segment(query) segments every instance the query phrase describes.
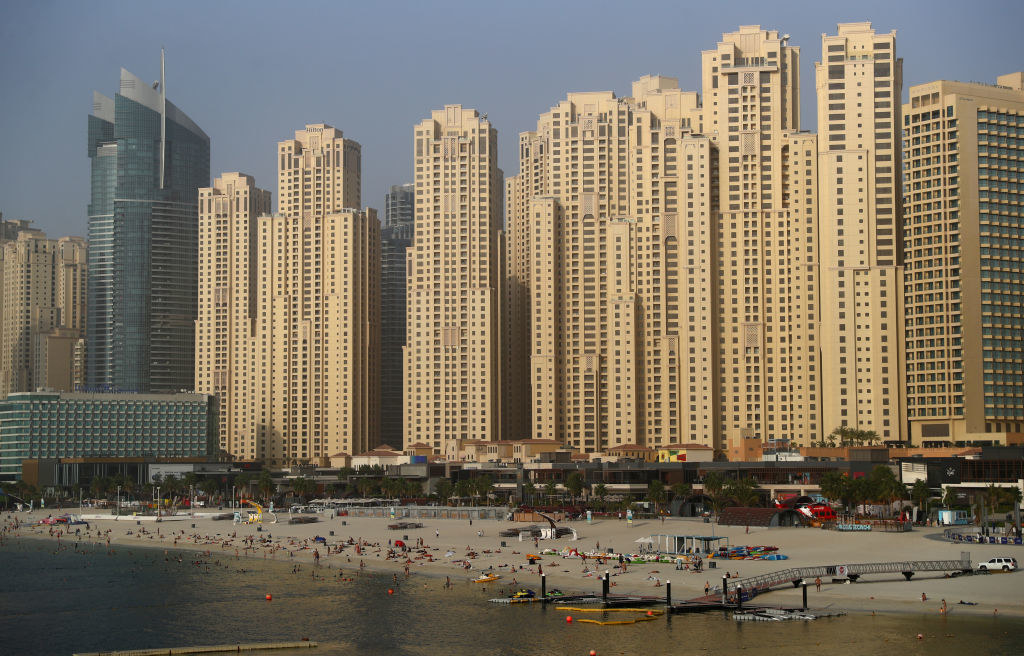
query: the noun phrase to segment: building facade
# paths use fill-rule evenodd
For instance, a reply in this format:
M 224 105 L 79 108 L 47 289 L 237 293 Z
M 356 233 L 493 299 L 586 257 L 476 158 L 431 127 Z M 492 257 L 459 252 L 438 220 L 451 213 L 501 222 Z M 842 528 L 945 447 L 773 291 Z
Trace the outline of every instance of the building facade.
M 209 186 L 210 139 L 193 121 L 152 86 L 122 68 L 119 92 L 111 99 L 96 93 L 88 128 L 88 153 L 92 164 L 89 212 L 90 269 L 87 332 L 87 380 L 89 386 L 136 391 L 175 391 L 191 387 L 194 375 L 194 324 L 197 312 L 198 188 Z
M 207 394 L 114 394 L 31 392 L 11 394 L 0 403 L 0 480 L 11 481 L 21 478 L 21 460 L 28 459 L 100 456 L 124 458 L 137 456 L 190 457 L 212 455 L 216 442 L 216 399 Z
M 730 443 L 749 437 L 788 439 L 800 444 L 821 436 L 821 374 L 820 369 L 817 186 L 817 136 L 799 131 L 799 48 L 789 45 L 787 36 L 755 26 L 741 26 L 737 32 L 725 33 L 715 49 L 703 51 L 703 129 L 718 145 L 717 285 L 719 355 L 715 374 L 720 378 L 719 429 L 723 439 Z
M 254 459 L 262 456 L 252 423 L 257 355 L 252 347 L 258 282 L 257 276 L 256 227 L 258 218 L 271 212 L 271 193 L 256 187 L 253 177 L 237 173 L 226 173 L 214 181 L 214 186 L 200 190 L 199 312 L 196 325 L 195 390 L 216 395 L 219 403 L 219 449 L 236 457 Z
M 257 355 L 253 399 L 255 442 L 263 447 L 263 458 L 276 465 L 322 463 L 338 452 L 361 453 L 379 444 L 380 416 L 380 227 L 375 210 L 349 210 L 322 215 L 261 217 L 257 222 L 257 293 L 253 350 Z
M 403 401 L 404 395 L 403 348 L 406 342 L 407 281 L 407 250 L 412 246 L 415 227 L 413 217 L 414 185 L 393 185 L 386 197 L 385 227 L 381 231 L 381 441 L 388 444 L 403 444 Z
M 821 359 L 823 432 L 842 426 L 875 432 L 881 440 L 896 442 L 904 440 L 905 416 L 905 368 L 902 323 L 902 199 L 898 186 L 903 151 L 897 141 L 901 123 L 902 59 L 897 58 L 895 32 L 878 35 L 869 23 L 839 24 L 837 34 L 822 37 L 822 60 L 815 64 L 819 135 L 818 171 L 821 290 Z
M 400 185 L 392 185 L 385 199 L 385 219 L 382 227 L 409 226 L 414 226 L 415 194 L 415 187 L 414 182 Z
M 0 295 L 0 397 L 15 392 L 28 392 L 44 387 L 62 391 L 72 391 L 82 384 L 81 367 L 76 362 L 85 325 L 87 265 L 87 245 L 81 237 L 65 237 L 58 240 L 48 239 L 42 231 L 26 229 L 19 232 L 16 239 L 2 244 L 2 282 Z
M 501 423 L 499 400 L 500 375 L 499 295 L 502 282 L 502 174 L 497 165 L 497 132 L 486 118 L 459 105 L 448 105 L 415 126 L 415 240 L 409 252 L 408 275 L 407 339 L 404 357 L 405 384 L 404 435 L 406 444 L 425 443 L 437 453 L 443 453 L 449 440 L 473 439 L 495 440 Z
M 225 173 L 211 188 L 200 189 L 200 314 L 196 326 L 196 390 L 217 394 L 223 405 L 220 421 L 220 448 L 239 460 L 262 460 L 271 465 L 324 464 L 336 452 L 363 453 L 380 441 L 380 227 L 375 211 L 350 208 L 359 202 L 359 143 L 344 139 L 340 130 L 319 123 L 296 132 L 296 138 L 278 143 L 280 204 L 292 213 L 269 214 L 270 194 L 257 188 L 251 176 Z
M 539 119 L 537 130 L 520 136 L 520 174 L 507 181 L 509 219 L 506 342 L 512 408 L 521 397 L 532 410 L 531 438 L 562 440 L 577 450 L 592 452 L 638 443 L 669 444 L 694 436 L 713 441 L 718 429 L 714 417 L 715 378 L 707 374 L 715 357 L 711 258 L 716 191 L 712 186 L 715 145 L 699 133 L 700 117 L 697 93 L 681 91 L 675 78 L 647 76 L 634 83 L 632 96 L 618 99 L 610 92 L 574 93 Z
M 913 444 L 1002 442 L 1007 432 L 1024 432 L 1024 379 L 1021 372 L 1021 342 L 1024 332 L 1021 225 L 1024 220 L 1024 167 L 1024 72 L 1000 76 L 995 85 L 941 81 L 913 86 L 903 107 L 904 298 L 907 359 L 906 384 L 910 438 Z

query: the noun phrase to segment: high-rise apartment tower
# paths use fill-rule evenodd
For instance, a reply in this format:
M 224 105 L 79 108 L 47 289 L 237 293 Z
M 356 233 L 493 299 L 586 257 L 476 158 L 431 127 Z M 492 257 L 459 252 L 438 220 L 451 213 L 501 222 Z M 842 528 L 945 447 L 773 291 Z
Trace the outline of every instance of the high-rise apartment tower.
M 497 132 L 486 118 L 459 105 L 448 105 L 414 127 L 416 236 L 409 255 L 408 276 L 407 343 L 405 350 L 405 442 L 429 444 L 436 453 L 445 453 L 461 439 L 496 440 L 500 423 L 499 392 L 500 379 L 499 290 L 502 283 L 502 174 L 497 165 Z
M 1005 433 L 1024 431 L 1024 383 L 1021 348 L 1024 326 L 1024 236 L 1024 73 L 1018 72 L 998 77 L 996 85 L 940 81 L 913 86 L 903 110 L 904 293 L 905 303 L 907 413 L 912 444 L 959 442 L 987 443 L 1004 441 Z

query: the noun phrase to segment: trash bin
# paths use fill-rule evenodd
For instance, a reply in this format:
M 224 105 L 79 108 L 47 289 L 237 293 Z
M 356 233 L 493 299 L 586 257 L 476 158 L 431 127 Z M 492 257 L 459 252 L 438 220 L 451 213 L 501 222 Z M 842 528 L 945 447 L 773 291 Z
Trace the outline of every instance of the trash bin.
M 703 520 L 704 523 L 710 523 L 710 518 L 706 517 L 704 517 Z
M 193 522 L 193 524 L 191 524 L 191 528 L 194 528 L 192 529 L 196 528 L 196 526 Z
M 529 559 L 529 564 L 531 565 L 535 565 L 538 559 L 532 558 Z
M 341 522 L 343 526 L 346 526 L 347 525 L 347 521 L 344 520 Z
M 335 534 L 335 533 L 332 529 L 330 532 L 329 530 L 329 535 L 332 536 L 336 535 Z
M 506 541 L 501 541 L 500 544 L 503 548 L 507 546 L 506 543 Z
M 262 532 L 262 526 L 257 526 L 256 530 L 258 531 L 256 532 Z
M 708 561 L 709 565 L 709 568 L 712 569 L 716 569 L 717 565 L 715 561 L 714 560 L 710 560 Z
M 403 535 L 403 540 L 407 541 L 409 540 L 409 536 L 407 535 Z

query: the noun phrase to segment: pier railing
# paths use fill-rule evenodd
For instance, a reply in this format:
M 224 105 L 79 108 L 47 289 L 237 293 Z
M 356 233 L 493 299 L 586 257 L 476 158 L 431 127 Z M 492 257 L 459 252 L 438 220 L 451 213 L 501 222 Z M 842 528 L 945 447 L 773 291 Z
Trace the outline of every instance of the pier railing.
M 744 599 L 748 599 L 760 593 L 786 585 L 798 586 L 802 580 L 812 580 L 816 578 L 848 578 L 855 581 L 861 576 L 871 574 L 900 573 L 909 581 L 915 573 L 927 571 L 962 572 L 973 571 L 969 552 L 962 552 L 959 560 L 899 561 L 792 568 L 747 578 L 729 580 L 725 582 L 727 594 L 734 594 L 737 586 L 741 586 Z M 715 587 L 715 593 L 720 594 L 722 590 L 720 585 Z

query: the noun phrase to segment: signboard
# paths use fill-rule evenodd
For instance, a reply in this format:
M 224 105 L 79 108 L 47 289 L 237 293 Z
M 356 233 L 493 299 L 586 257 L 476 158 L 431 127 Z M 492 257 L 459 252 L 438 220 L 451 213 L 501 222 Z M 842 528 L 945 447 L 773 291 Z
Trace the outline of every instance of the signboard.
M 626 515 L 627 525 L 632 525 L 633 521 L 633 511 L 630 509 L 626 511 Z
M 149 465 L 149 481 L 155 482 L 164 478 L 169 475 L 182 479 L 186 473 L 194 472 L 194 464 L 182 464 L 178 463 L 172 464 L 164 463 L 166 464 L 153 464 Z
M 836 569 L 837 575 L 840 578 L 847 578 L 848 574 L 847 566 L 843 565 L 839 565 Z
M 396 516 L 396 511 L 395 507 L 390 507 L 389 510 L 389 514 L 391 519 L 394 519 Z
M 592 511 L 587 509 L 586 514 L 586 519 L 587 523 L 592 523 Z

